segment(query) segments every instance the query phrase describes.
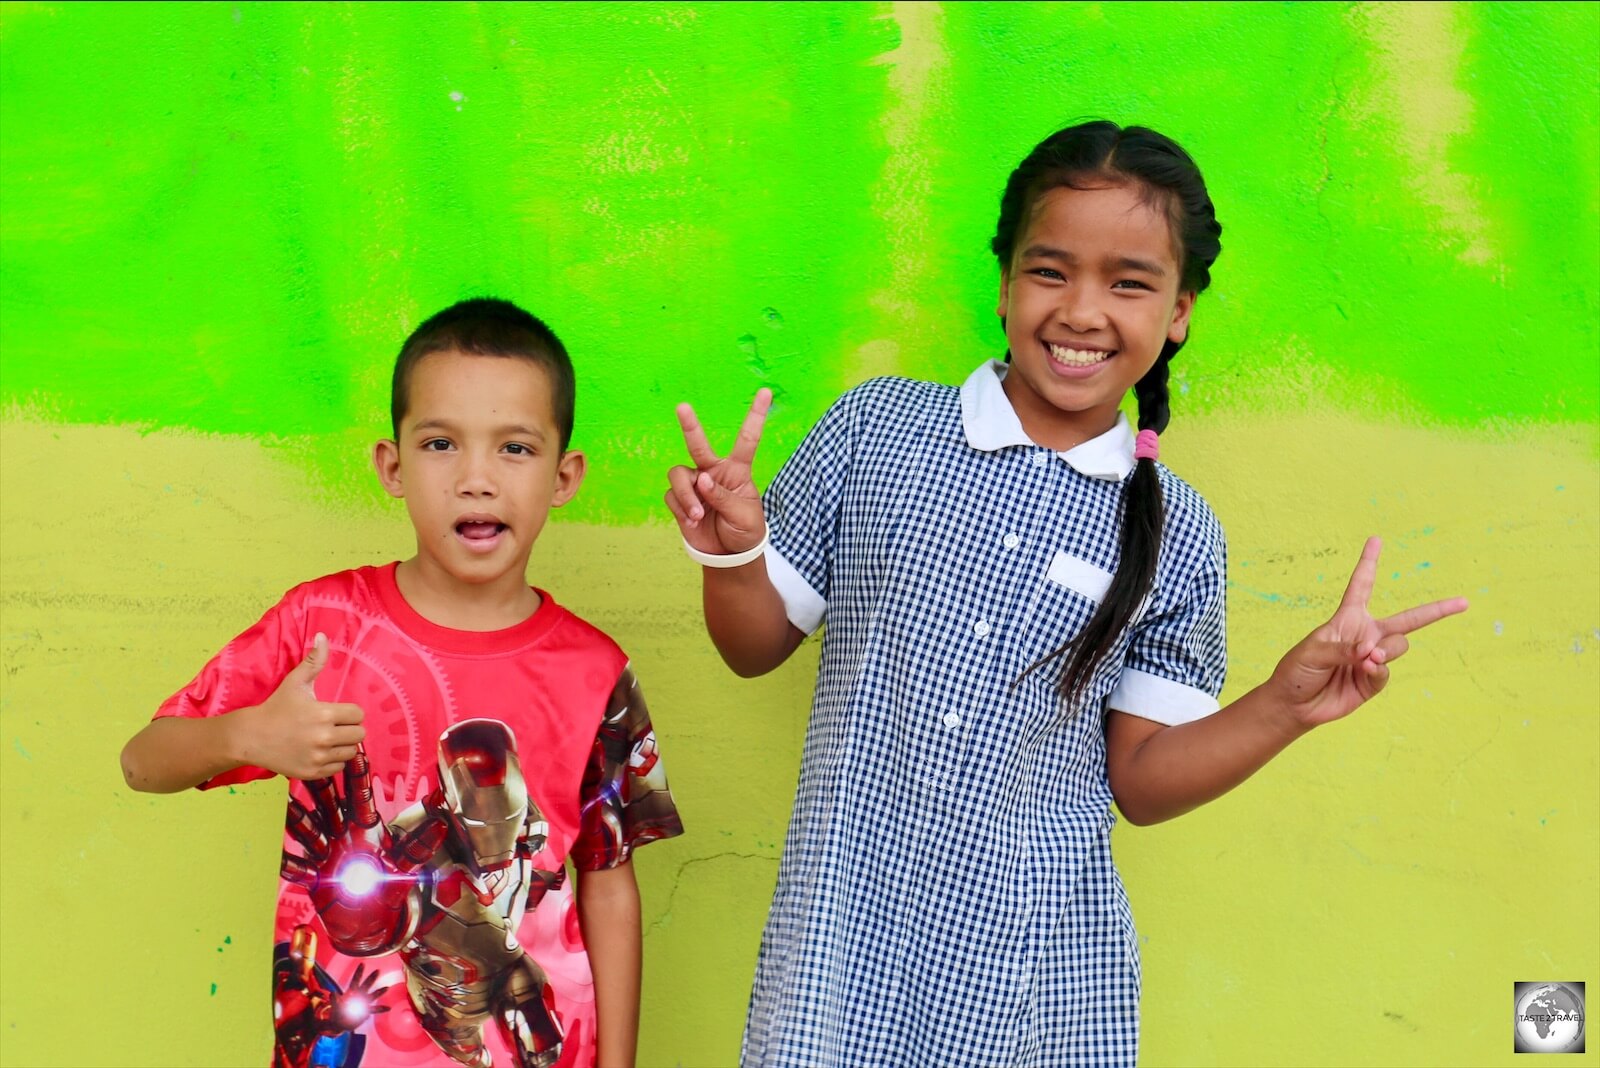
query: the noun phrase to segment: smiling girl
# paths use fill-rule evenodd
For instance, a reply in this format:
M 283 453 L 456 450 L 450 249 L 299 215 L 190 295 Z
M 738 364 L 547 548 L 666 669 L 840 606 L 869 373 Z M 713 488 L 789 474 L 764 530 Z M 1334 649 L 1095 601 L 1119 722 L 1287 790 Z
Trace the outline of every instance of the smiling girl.
M 1197 166 L 1177 144 L 1152 130 L 1093 121 L 1057 132 L 1034 149 L 1007 181 L 994 240 L 1008 358 L 980 365 L 960 388 L 899 378 L 868 381 L 834 403 L 762 497 L 749 471 L 771 397 L 760 392 L 730 454 L 716 456 L 687 404 L 678 412 L 694 467 L 673 468 L 667 502 L 703 575 L 706 623 L 723 658 L 743 676 L 771 671 L 825 623 L 819 674 L 792 819 L 755 978 L 742 1060 L 748 1065 L 1135 1064 L 1141 979 L 1133 918 L 1111 855 L 1112 803 L 1136 825 L 1173 818 L 1232 789 L 1310 728 L 1347 715 L 1383 688 L 1410 632 L 1467 607 L 1457 598 L 1374 620 L 1367 608 L 1380 548 L 1370 539 L 1335 615 L 1286 654 L 1268 680 L 1219 710 L 1226 665 L 1223 531 L 1202 497 L 1156 460 L 1169 417 L 1167 379 L 1220 248 L 1220 228 Z M 1138 401 L 1137 435 L 1119 410 L 1130 389 Z

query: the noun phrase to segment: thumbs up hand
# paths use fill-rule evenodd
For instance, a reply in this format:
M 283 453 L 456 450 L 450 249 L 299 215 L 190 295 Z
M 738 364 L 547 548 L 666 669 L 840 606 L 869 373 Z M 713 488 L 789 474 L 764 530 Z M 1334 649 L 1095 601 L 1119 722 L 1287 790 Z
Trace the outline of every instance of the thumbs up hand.
M 362 723 L 363 713 L 359 705 L 321 702 L 314 693 L 314 682 L 329 660 L 327 636 L 318 633 L 304 659 L 286 675 L 274 693 L 262 704 L 237 711 L 236 751 L 241 763 L 252 764 L 291 778 L 318 779 L 332 776 L 355 755 L 365 733 Z

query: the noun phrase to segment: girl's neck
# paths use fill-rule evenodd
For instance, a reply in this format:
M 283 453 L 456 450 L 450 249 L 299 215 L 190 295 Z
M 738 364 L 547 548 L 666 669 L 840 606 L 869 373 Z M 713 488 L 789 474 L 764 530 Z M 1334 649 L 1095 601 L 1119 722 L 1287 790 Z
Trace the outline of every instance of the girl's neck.
M 540 607 L 541 599 L 517 571 L 483 584 L 464 583 L 436 567 L 430 567 L 421 556 L 400 562 L 396 569 L 395 578 L 400 594 L 411 608 L 426 620 L 438 626 L 469 632 L 486 632 L 508 629 L 530 618 Z
M 1114 428 L 1120 408 L 1115 407 L 1077 412 L 1066 412 L 1040 400 L 1029 391 L 1012 388 L 1006 391 L 1023 430 L 1033 442 L 1058 452 L 1065 452 L 1101 435 Z M 1003 386 L 1010 386 L 1012 376 L 1008 376 Z

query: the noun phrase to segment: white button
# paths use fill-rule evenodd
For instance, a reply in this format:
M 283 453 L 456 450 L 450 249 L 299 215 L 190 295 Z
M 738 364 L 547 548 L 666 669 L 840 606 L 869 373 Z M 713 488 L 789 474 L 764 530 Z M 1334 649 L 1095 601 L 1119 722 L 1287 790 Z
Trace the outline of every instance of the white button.
M 1032 461 L 1035 466 L 1043 466 L 1047 461 L 1047 453 L 1040 451 L 1032 454 Z
M 1020 539 L 1018 535 L 1013 533 L 1005 535 L 1002 541 L 1003 546 L 1008 550 L 1016 548 L 1020 543 Z
M 980 638 L 986 637 L 990 632 L 990 625 L 985 621 L 979 620 L 973 627 L 973 633 Z
M 943 724 L 948 728 L 954 728 L 960 725 L 961 719 L 959 714 L 953 711 L 945 713 L 942 719 Z

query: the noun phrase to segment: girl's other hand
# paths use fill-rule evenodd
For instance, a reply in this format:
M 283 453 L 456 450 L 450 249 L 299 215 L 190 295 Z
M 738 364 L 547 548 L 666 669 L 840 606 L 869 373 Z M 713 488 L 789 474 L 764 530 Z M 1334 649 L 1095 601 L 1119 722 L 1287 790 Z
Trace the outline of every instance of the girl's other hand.
M 756 547 L 766 532 L 759 490 L 752 480 L 752 464 L 772 398 L 770 389 L 759 389 L 728 456 L 719 458 L 711 448 L 691 406 L 686 403 L 676 407 L 686 446 L 695 467 L 675 466 L 669 472 L 669 490 L 664 498 L 686 541 L 695 549 L 712 554 L 732 554 Z
M 1268 685 L 1276 689 L 1300 728 L 1308 729 L 1346 716 L 1383 689 L 1389 679 L 1389 665 L 1408 650 L 1408 633 L 1468 609 L 1464 598 L 1442 600 L 1403 611 L 1380 620 L 1372 617 L 1368 608 L 1382 542 L 1375 537 L 1368 540 L 1340 604 L 1333 617 L 1298 644 L 1280 661 Z

